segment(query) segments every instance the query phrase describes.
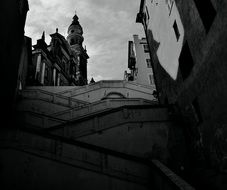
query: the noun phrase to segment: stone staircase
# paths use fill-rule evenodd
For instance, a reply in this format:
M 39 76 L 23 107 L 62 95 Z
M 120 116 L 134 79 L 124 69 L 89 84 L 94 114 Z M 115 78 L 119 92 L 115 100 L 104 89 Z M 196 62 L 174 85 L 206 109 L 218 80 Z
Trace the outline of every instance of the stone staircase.
M 121 97 L 128 98 L 139 98 L 146 99 L 151 101 L 155 99 L 153 95 L 153 90 L 155 90 L 155 86 L 150 86 L 142 85 L 131 82 L 119 80 L 109 80 L 107 81 L 100 81 L 89 85 L 78 87 L 79 86 L 65 87 L 59 87 L 59 89 L 53 87 L 37 86 L 27 87 L 27 90 L 31 90 L 32 91 L 36 90 L 40 90 L 48 92 L 53 93 L 56 95 L 61 95 L 65 97 L 69 97 L 73 99 L 79 100 L 91 103 L 94 102 L 110 97 L 111 98 L 120 98 L 116 95 L 120 95 Z
M 17 105 L 17 109 L 21 118 L 25 118 L 23 120 L 32 125 L 47 128 L 64 123 L 64 122 L 97 113 L 106 110 L 110 110 L 117 107 L 121 107 L 127 105 L 150 105 L 157 104 L 157 102 L 154 98 L 151 92 L 151 87 L 144 86 L 127 83 L 120 81 L 101 81 L 94 85 L 90 85 L 82 87 L 73 87 L 69 88 L 63 87 L 62 90 L 53 87 L 48 88 L 44 86 L 29 87 L 26 89 L 20 92 L 20 100 Z M 130 93 L 131 98 L 127 98 L 123 96 L 123 92 L 125 93 L 125 89 L 130 89 L 131 91 L 134 87 L 137 89 L 135 93 Z M 85 97 L 92 95 L 92 99 L 86 101 L 77 99 L 82 93 Z M 106 96 L 107 97 L 102 98 L 102 92 L 105 91 L 105 94 L 107 86 L 110 92 L 110 97 Z M 139 98 L 141 96 L 148 99 Z M 122 96 L 118 96 L 120 93 Z
M 157 145 L 163 149 L 167 149 L 168 134 L 169 128 L 171 121 L 168 117 L 168 111 L 166 108 L 157 106 L 150 105 L 144 106 L 139 105 L 135 106 L 125 106 L 109 110 L 105 110 L 100 112 L 80 117 L 76 119 L 71 120 L 66 123 L 46 129 L 49 133 L 64 137 L 81 141 L 99 146 L 126 153 L 133 155 L 139 155 L 143 156 L 147 154 L 151 154 L 153 150 L 153 146 Z
M 58 190 L 63 189 L 88 189 L 103 189 L 126 190 L 133 189 L 137 190 L 156 189 L 177 189 L 194 190 L 194 188 L 174 173 L 158 160 L 151 160 L 140 157 L 122 153 L 101 147 L 50 134 L 39 130 L 34 130 L 28 126 L 23 129 L 17 130 L 10 129 L 1 130 L 0 137 L 1 169 L 0 173 L 1 179 L 1 189 L 54 189 Z
M 134 84 L 115 81 L 110 83 L 101 81 L 100 83 L 83 87 L 70 87 L 59 89 L 49 89 L 46 87 L 31 87 L 21 92 L 21 95 L 18 103 L 17 112 L 19 128 L 15 129 L 1 131 L 0 136 L 1 169 L 0 176 L 3 181 L 3 189 L 10 189 L 14 187 L 26 189 L 76 189 L 112 189 L 117 190 L 122 189 L 158 189 L 162 190 L 167 189 L 194 189 L 163 164 L 168 156 L 170 140 L 170 135 L 174 128 L 181 131 L 180 127 L 175 125 L 169 114 L 168 107 L 158 105 L 154 98 L 149 99 L 152 95 L 151 90 L 143 86 L 138 86 Z M 88 97 L 86 101 L 82 100 L 82 96 Z M 6 179 L 14 179 L 13 184 Z M 111 85 L 110 89 L 107 84 Z
M 119 107 L 133 105 L 156 105 L 156 103 L 155 102 L 142 99 L 108 99 L 104 100 L 100 100 L 100 101 L 71 108 L 66 109 L 66 108 L 62 111 L 57 111 L 52 107 L 55 107 L 55 105 L 52 106 L 45 103 L 43 107 L 39 101 L 39 105 L 38 105 L 34 106 L 34 103 L 26 100 L 20 102 L 18 109 L 20 116 L 20 117 L 24 118 L 23 120 L 30 124 L 34 125 L 38 127 L 47 128 L 55 126 L 63 123 L 69 121 L 89 116 L 93 114 L 97 114 L 106 111 Z M 53 111 L 46 111 L 51 109 L 55 110 Z M 36 108 L 36 106 L 40 107 L 37 109 L 33 109 Z M 46 109 L 46 106 L 48 106 L 48 109 Z
M 31 111 L 39 113 L 43 113 L 52 114 L 69 109 L 69 108 L 78 107 L 88 104 L 87 102 L 58 94 L 40 89 L 27 89 L 20 92 L 20 100 L 17 105 L 17 109 L 23 111 Z
M 111 109 L 124 106 L 131 105 L 155 105 L 156 103 L 156 102 L 143 99 L 139 98 L 135 98 L 125 99 L 118 98 L 116 99 L 106 99 L 91 103 L 83 106 L 77 107 L 59 112 L 51 115 L 53 116 L 62 119 L 70 120 L 78 118 L 78 117 L 94 113 L 99 111 Z

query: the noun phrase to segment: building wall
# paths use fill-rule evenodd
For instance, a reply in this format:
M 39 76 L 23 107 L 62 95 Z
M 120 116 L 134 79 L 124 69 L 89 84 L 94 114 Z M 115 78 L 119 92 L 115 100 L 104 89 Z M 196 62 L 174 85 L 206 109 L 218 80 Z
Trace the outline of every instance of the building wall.
M 128 54 L 128 68 L 130 69 L 130 73 L 125 72 L 124 76 L 124 80 L 131 81 L 133 81 L 139 84 L 148 85 L 154 85 L 153 71 L 152 68 L 152 61 L 150 58 L 149 50 L 146 38 L 142 38 L 140 39 L 138 35 L 133 35 L 134 43 L 133 41 L 129 41 Z
M 184 36 L 184 31 L 182 23 L 180 18 L 179 13 L 173 0 L 166 1 L 155 1 L 148 1 L 145 8 L 147 13 L 147 19 L 146 21 L 147 29 L 152 31 L 153 37 L 155 41 L 159 44 L 159 46 L 156 53 L 160 64 L 171 77 L 175 80 L 177 78 L 178 64 L 179 66 L 178 60 L 182 47 Z
M 32 52 L 33 62 L 29 69 L 28 74 L 29 81 L 28 85 L 51 86 L 62 86 L 79 85 L 79 78 L 78 74 L 80 69 L 79 68 L 79 60 L 78 55 L 72 52 L 69 45 L 63 36 L 57 32 L 51 35 L 52 38 L 49 47 L 45 42 L 44 33 L 41 39 L 37 40 L 37 44 L 34 45 L 34 49 Z
M 54 189 L 59 190 L 64 189 L 68 189 L 70 190 L 75 188 L 84 190 L 93 188 L 96 189 L 108 189 L 110 188 L 114 190 L 126 190 L 124 189 L 145 190 L 150 189 L 150 187 L 130 181 L 119 179 L 117 177 L 113 176 L 100 172 L 92 171 L 92 169 L 97 167 L 101 172 L 102 169 L 95 165 L 93 167 L 87 168 L 79 165 L 83 165 L 83 161 L 82 164 L 74 159 L 70 158 L 70 154 L 73 154 L 73 150 L 66 147 L 66 149 L 64 152 L 68 157 L 59 159 L 57 155 L 52 154 L 52 159 L 50 155 L 49 158 L 45 158 L 45 156 L 40 156 L 36 154 L 28 153 L 26 151 L 8 150 L 1 150 L 2 154 L 1 160 L 1 164 L 4 164 L 0 174 L 2 181 L 0 187 L 5 190 L 12 189 L 17 189 L 15 190 L 24 189 L 28 190 L 31 189 Z M 67 163 L 68 160 L 73 160 L 74 163 Z M 86 157 L 86 153 L 83 155 Z M 111 166 L 114 167 L 114 164 Z M 115 163 L 118 167 L 117 163 Z M 57 159 L 53 158 L 56 157 Z
M 146 51 L 146 47 L 143 46 L 147 46 L 147 41 L 145 38 L 139 39 L 137 34 L 133 36 L 134 40 L 135 49 L 136 59 L 136 71 L 134 71 L 138 74 L 135 77 L 135 82 L 139 84 L 150 85 L 154 85 L 153 76 L 153 72 L 151 66 L 148 66 L 148 65 L 147 61 L 150 60 L 149 49 L 147 48 L 148 51 Z M 152 76 L 149 76 L 150 75 Z
M 226 188 L 225 184 L 217 180 L 224 177 L 220 172 L 227 169 L 227 155 L 226 142 L 227 120 L 226 118 L 227 110 L 225 98 L 227 97 L 227 87 L 226 89 L 227 73 L 226 63 L 227 57 L 227 40 L 226 35 L 227 29 L 226 25 L 227 21 L 227 1 L 211 0 L 201 3 L 201 1 L 193 0 L 184 1 L 176 0 L 162 2 L 162 6 L 166 6 L 165 11 L 158 8 L 161 4 L 161 1 L 153 1 L 155 7 L 152 10 L 151 1 L 146 1 L 151 21 L 146 25 L 144 17 L 142 20 L 149 43 L 151 55 L 154 62 L 154 69 L 156 85 L 159 95 L 160 103 L 168 103 L 175 104 L 179 109 L 187 127 L 187 135 L 185 136 L 188 140 L 189 148 L 192 151 L 190 156 L 194 168 L 200 167 L 200 173 L 194 173 L 198 179 L 194 182 L 200 185 L 205 185 L 212 189 L 222 189 Z M 162 59 L 160 59 L 161 49 L 163 53 L 163 59 L 168 57 L 164 52 L 171 52 L 171 49 L 162 50 L 162 40 L 158 38 L 164 29 L 170 28 L 165 34 L 170 35 L 165 43 L 169 42 L 168 40 L 174 39 L 174 29 L 172 24 L 167 21 L 163 23 L 161 20 L 170 20 L 171 15 L 176 13 L 172 12 L 170 17 L 164 16 L 169 13 L 168 3 L 173 3 L 172 11 L 178 9 L 179 14 L 178 21 L 178 27 L 180 36 L 178 41 L 180 44 L 173 49 L 178 57 L 178 68 L 170 65 L 176 75 L 172 75 L 168 68 L 164 66 Z M 210 176 L 207 172 L 208 168 L 218 171 L 215 178 Z M 156 21 L 162 23 L 159 25 L 166 25 L 160 28 L 150 26 L 155 25 Z M 146 16 L 146 12 L 142 7 L 142 11 Z M 160 14 L 155 13 L 160 10 Z M 183 29 L 180 23 L 180 19 L 182 23 Z M 166 26 L 170 23 L 170 27 Z M 160 32 L 158 36 L 156 32 Z M 174 45 L 174 41 L 170 44 Z
M 1 37 L 0 42 L 0 54 L 1 60 L 0 79 L 1 89 L 2 87 L 1 94 L 1 99 L 4 100 L 1 105 L 1 109 L 5 111 L 1 114 L 2 123 L 8 123 L 9 126 L 12 126 L 9 124 L 12 119 L 6 120 L 11 117 L 13 113 L 13 105 L 14 103 L 17 84 L 18 75 L 18 71 L 24 36 L 24 27 L 27 13 L 28 9 L 28 4 L 27 0 L 14 0 L 10 1 L 6 0 L 2 0 L 0 3 L 0 22 L 1 28 L 0 33 Z
M 24 39 L 23 44 L 23 48 L 21 53 L 19 69 L 18 70 L 18 74 L 17 89 L 22 90 L 26 85 L 26 83 L 28 67 L 31 64 L 32 60 L 32 52 L 31 47 L 32 41 L 31 43 L 31 38 L 25 36 Z

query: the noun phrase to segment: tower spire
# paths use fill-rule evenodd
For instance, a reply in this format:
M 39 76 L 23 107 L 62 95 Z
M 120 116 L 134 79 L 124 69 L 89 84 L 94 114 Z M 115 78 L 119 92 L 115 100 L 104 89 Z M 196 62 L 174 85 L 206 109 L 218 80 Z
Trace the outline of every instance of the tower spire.
M 75 15 L 73 16 L 73 20 L 71 24 L 71 25 L 75 24 L 73 25 L 80 25 L 78 19 L 79 21 L 79 17 L 77 15 L 77 11 L 75 9 Z
M 82 46 L 83 40 L 84 40 L 83 35 L 83 30 L 78 20 L 80 19 L 78 17 L 75 10 L 75 15 L 73 16 L 73 20 L 68 29 L 68 34 L 67 38 L 68 42 L 70 45 L 74 45 L 76 44 Z
M 42 40 L 45 41 L 45 31 L 43 31 L 42 36 Z
M 74 54 L 78 59 L 78 69 L 79 77 L 78 82 L 79 80 L 79 85 L 83 84 L 87 84 L 87 60 L 89 57 L 87 54 L 86 50 L 83 47 L 83 40 L 84 42 L 83 34 L 83 30 L 78 20 L 79 20 L 78 15 L 77 17 L 77 13 L 75 10 L 75 15 L 73 16 L 73 20 L 68 29 L 68 33 L 67 40 L 69 44 L 71 49 L 74 53 Z

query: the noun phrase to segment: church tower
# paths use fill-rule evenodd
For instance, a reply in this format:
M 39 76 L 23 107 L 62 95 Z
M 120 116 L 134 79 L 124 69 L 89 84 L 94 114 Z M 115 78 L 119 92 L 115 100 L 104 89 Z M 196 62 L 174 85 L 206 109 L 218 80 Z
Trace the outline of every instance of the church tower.
M 78 60 L 78 66 L 79 68 L 76 74 L 79 80 L 79 84 L 77 85 L 86 85 L 87 83 L 87 60 L 89 57 L 87 54 L 86 48 L 84 49 L 82 45 L 83 45 L 84 38 L 83 37 L 83 30 L 78 20 L 79 20 L 78 16 L 75 14 L 72 22 L 68 29 L 68 33 L 67 40 L 71 48 L 71 49 L 77 58 Z

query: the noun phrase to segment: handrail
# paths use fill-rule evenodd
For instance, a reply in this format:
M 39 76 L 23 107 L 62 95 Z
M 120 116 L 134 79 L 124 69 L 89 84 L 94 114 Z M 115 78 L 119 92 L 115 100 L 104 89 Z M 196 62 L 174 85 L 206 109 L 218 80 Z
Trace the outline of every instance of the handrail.
M 152 175 L 157 179 L 157 177 L 164 179 L 162 180 L 156 180 L 154 186 L 154 188 L 159 189 L 163 189 L 163 180 L 165 180 L 166 184 L 164 185 L 169 185 L 169 186 L 173 185 L 176 189 L 187 190 L 195 190 L 195 188 L 193 187 L 179 176 L 176 174 L 166 166 L 160 161 L 155 159 L 150 160 L 152 159 L 137 156 L 121 152 L 90 144 L 72 139 L 67 138 L 60 136 L 47 133 L 45 131 L 32 128 L 25 127 L 19 130 L 11 131 L 12 136 L 6 135 L 3 136 L 8 138 L 4 139 L 0 139 L 2 140 L 6 140 L 6 142 L 12 141 L 17 143 L 20 141 L 19 140 L 23 140 L 23 138 L 19 139 L 18 139 L 18 137 L 22 136 L 17 133 L 25 133 L 38 136 L 52 140 L 54 140 L 56 144 L 60 144 L 63 143 L 71 145 L 95 152 L 97 152 L 101 154 L 106 157 L 108 156 L 112 156 L 117 158 L 122 159 L 144 165 L 150 168 L 151 170 Z M 5 143 L 1 143 L 1 148 L 3 148 Z M 17 138 L 15 142 L 14 138 Z M 171 181 L 171 184 L 167 183 Z M 9 147 L 9 145 L 6 146 Z
M 17 112 L 20 114 L 26 113 L 42 119 L 42 125 L 36 125 L 46 129 L 47 130 L 49 130 L 61 128 L 62 125 L 68 124 L 75 121 L 79 122 L 92 117 L 102 115 L 108 114 L 110 113 L 119 111 L 123 109 L 132 108 L 137 108 L 134 106 L 141 106 L 139 105 L 124 105 L 122 106 L 121 106 L 113 108 L 107 108 L 100 110 L 95 111 L 90 113 L 84 114 L 86 115 L 81 115 L 72 119 L 61 119 L 53 114 L 52 115 L 48 115 L 43 113 L 34 112 L 32 111 L 24 110 Z M 61 123 L 57 124 L 56 124 L 52 126 L 49 126 L 51 125 L 47 123 L 52 121 L 56 121 Z M 155 106 L 154 109 L 156 106 L 156 104 L 152 105 L 143 105 L 143 108 L 145 108 L 148 106 Z M 102 130 L 104 129 L 99 129 Z M 110 128 L 112 128 L 111 126 Z M 98 132 L 97 130 L 96 132 Z
M 154 105 L 155 101 L 143 99 L 144 98 L 136 98 L 124 99 L 118 98 L 120 99 L 108 99 L 96 101 L 85 105 L 83 105 L 79 107 L 70 108 L 62 111 L 57 112 L 53 114 L 52 115 L 54 116 L 63 114 L 68 113 L 72 111 L 77 111 L 83 109 L 87 107 L 93 106 L 105 103 L 115 102 L 118 101 L 131 102 L 136 101 L 141 102 L 141 100 L 144 104 L 146 102 Z
M 98 87 L 93 89 L 82 91 L 84 92 L 78 92 L 78 90 L 75 91 L 78 93 L 74 94 L 72 92 L 68 92 L 66 93 L 71 93 L 70 95 L 73 99 L 75 95 L 76 96 L 77 96 L 85 94 L 91 92 L 104 88 L 111 88 L 109 89 L 120 88 L 118 87 L 103 87 L 98 86 Z M 127 87 L 122 87 L 122 88 L 135 91 L 138 92 L 152 96 L 155 100 L 156 99 L 153 95 L 153 91 L 149 92 L 151 93 L 140 90 Z
M 29 111 L 20 111 L 16 113 L 20 115 L 18 116 L 22 116 L 22 118 L 23 118 L 23 114 L 27 114 L 31 115 L 29 117 L 35 116 L 33 117 L 40 119 L 42 124 L 41 125 L 42 128 L 46 128 L 47 126 L 50 127 L 50 122 L 57 122 L 59 123 L 54 125 L 57 125 L 62 124 L 66 122 L 67 122 L 67 120 L 61 119 L 48 115 L 44 114 L 45 113 L 40 113 Z M 39 126 L 40 128 L 40 125 L 37 125 L 37 120 L 35 124 L 33 122 L 32 124 L 23 120 L 23 119 L 21 121 L 21 117 L 17 117 L 19 118 L 19 122 L 24 123 L 29 123 L 27 124 L 32 125 L 37 127 Z M 25 115 L 24 115 L 25 117 L 27 116 Z
M 119 152 L 89 144 L 60 137 L 51 135 L 44 132 L 40 130 L 27 128 L 24 128 L 19 130 L 14 133 L 11 132 L 12 135 L 4 135 L 7 137 L 0 140 L 5 140 L 6 144 L 1 141 L 0 148 L 10 148 L 17 149 L 24 152 L 31 153 L 34 155 L 44 157 L 56 161 L 64 162 L 65 164 L 69 164 L 72 166 L 78 166 L 78 167 L 115 177 L 129 181 L 132 181 L 144 185 L 149 183 L 149 177 L 148 172 L 149 168 L 138 158 Z M 31 136 L 41 137 L 39 141 L 45 140 L 49 140 L 49 142 L 53 141 L 52 145 L 48 144 L 47 145 L 59 147 L 65 146 L 72 145 L 71 148 L 74 149 L 74 148 L 84 155 L 93 155 L 98 156 L 98 161 L 96 158 L 94 163 L 87 161 L 86 156 L 81 156 L 75 153 L 72 157 L 76 159 L 68 159 L 67 154 L 65 154 L 53 157 L 53 154 L 57 154 L 57 152 L 53 152 L 48 148 L 42 148 L 40 152 L 40 143 L 35 144 L 33 143 L 29 143 L 30 137 Z M 115 159 L 120 160 L 118 159 L 128 161 L 124 164 L 118 161 L 118 165 L 124 167 L 116 168 L 112 168 L 111 166 L 116 164 Z M 142 174 L 141 172 L 130 167 L 131 165 L 136 166 L 142 169 Z M 16 138 L 21 136 L 22 138 Z M 108 159 L 108 164 L 106 163 Z M 15 138 L 17 139 L 15 142 Z
M 93 112 L 89 112 L 88 114 L 80 115 L 77 117 L 66 119 L 60 119 L 57 117 L 53 115 L 47 115 L 42 113 L 38 113 L 30 111 L 21 111 L 21 113 L 26 113 L 31 114 L 38 119 L 40 118 L 42 121 L 38 123 L 37 127 L 38 126 L 44 128 L 49 131 L 56 130 L 60 128 L 64 128 L 66 124 L 67 125 L 73 122 L 77 122 L 75 123 L 81 122 L 85 120 L 94 118 L 95 117 L 106 116 L 104 115 L 127 109 L 135 109 L 140 108 L 147 109 L 153 108 L 151 109 L 160 108 L 167 108 L 156 104 L 150 105 L 142 105 L 144 106 L 138 105 L 125 105 L 117 107 L 111 108 L 101 109 L 103 110 L 97 110 Z M 93 131 L 94 133 L 115 127 L 115 126 L 112 125 L 104 129 L 103 127 L 98 130 Z M 152 119 L 152 122 L 169 121 L 171 120 L 162 117 L 162 120 L 159 119 L 157 120 Z M 78 137 L 82 135 L 86 135 L 90 132 L 83 132 L 83 134 L 77 135 Z M 134 120 L 132 121 L 127 120 L 127 124 L 129 122 L 134 122 Z M 59 123 L 50 123 L 55 121 L 57 122 L 61 122 Z M 88 131 L 92 132 L 89 130 L 88 130 Z
M 126 86 L 128 84 L 135 86 L 137 86 L 151 90 L 155 89 L 155 87 L 153 86 L 149 86 L 135 83 L 121 80 L 106 80 L 108 81 L 102 80 L 103 81 L 99 81 L 91 85 L 81 86 L 83 87 L 77 88 L 75 90 L 79 92 L 79 91 L 84 89 L 86 91 L 79 94 L 81 94 L 92 91 L 105 87 L 106 86 L 102 86 L 106 83 L 106 84 L 110 84 L 114 82 L 115 84 L 118 83 L 122 85 L 119 86 L 115 88 L 123 87 L 121 88 L 127 88 Z M 73 92 L 74 90 L 74 88 L 70 89 L 69 89 L 59 92 L 58 93 L 58 94 L 62 94 L 69 93 Z M 92 90 L 86 90 L 90 87 L 94 87 L 92 88 L 90 89 Z M 128 88 L 129 89 L 135 90 L 138 91 L 138 90 L 132 88 Z M 109 88 L 113 88 L 115 87 L 111 87 Z M 106 87 L 108 87 L 107 85 Z
M 88 102 L 80 100 L 70 97 L 65 96 L 60 94 L 52 93 L 50 93 L 50 92 L 39 89 L 26 89 L 21 92 L 22 97 L 23 96 L 26 97 L 26 94 L 24 93 L 34 92 L 37 99 L 38 98 L 42 100 L 43 99 L 47 100 L 47 99 L 47 98 L 38 97 L 39 95 L 39 93 L 46 95 L 48 95 L 52 98 L 48 100 L 53 102 L 56 103 L 61 103 L 62 105 L 66 105 L 71 107 L 75 107 L 71 105 L 73 104 L 72 103 L 82 104 L 83 105 L 88 104 Z M 66 103 L 60 102 L 56 102 L 55 99 L 58 98 L 63 99 L 69 101 Z
M 51 93 L 51 92 L 40 89 L 26 89 L 21 92 L 23 95 L 23 92 L 29 91 L 33 92 L 31 91 L 36 92 L 40 92 L 44 94 L 50 95 L 51 96 L 60 97 L 60 98 L 68 100 L 70 97 L 62 95 L 62 94 L 55 93 Z M 78 102 L 83 104 L 87 104 L 88 102 L 82 100 L 74 99 L 76 98 L 71 98 L 72 100 L 70 101 Z
M 151 163 L 154 169 L 159 172 L 163 177 L 164 175 L 164 178 L 171 182 L 174 186 L 181 190 L 195 190 L 195 188 L 193 187 L 179 176 L 176 174 L 161 162 L 158 160 L 155 159 L 151 160 Z M 159 185 L 162 186 L 162 185 L 163 184 Z
M 131 109 L 138 109 L 142 108 L 143 109 L 166 108 L 165 106 L 155 105 L 127 105 L 123 106 L 114 108 L 107 109 L 99 111 L 82 116 L 79 117 L 71 120 L 69 120 L 65 123 L 63 123 L 59 125 L 48 128 L 46 130 L 50 131 L 63 128 L 70 124 L 74 123 L 78 123 L 82 121 L 97 117 L 102 116 L 104 116 L 111 113 L 117 112 L 122 110 Z M 164 121 L 170 121 L 170 118 L 166 119 L 161 121 Z M 96 132 L 104 130 L 105 129 L 100 129 L 96 131 L 94 132 Z M 151 120 L 155 122 L 157 122 L 161 120 Z M 113 127 L 108 127 L 111 128 Z
M 24 111 L 19 111 L 19 114 L 24 113 L 28 113 L 32 115 L 37 115 L 37 116 L 49 118 L 57 121 L 66 122 L 67 120 L 56 118 L 58 117 L 53 117 L 53 116 L 42 113 L 41 113 L 30 111 L 25 110 L 27 111 L 22 110 Z

